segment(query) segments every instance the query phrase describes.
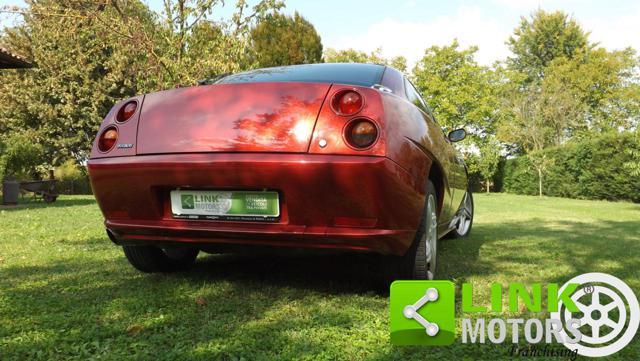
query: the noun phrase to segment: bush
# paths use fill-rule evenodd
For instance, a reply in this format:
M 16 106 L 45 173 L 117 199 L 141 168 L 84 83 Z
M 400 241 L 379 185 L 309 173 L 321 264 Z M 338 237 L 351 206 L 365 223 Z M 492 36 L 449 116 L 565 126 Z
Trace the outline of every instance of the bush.
M 631 159 L 629 149 L 640 150 L 640 146 L 632 133 L 612 133 L 579 142 L 571 142 L 565 145 L 547 149 L 542 152 L 553 161 L 543 176 L 543 193 L 547 195 L 573 198 L 640 201 L 640 177 L 633 177 L 626 165 Z M 535 195 L 538 191 L 538 178 L 537 173 L 528 156 L 522 156 L 517 158 L 507 160 L 504 165 L 502 182 L 504 191 L 513 193 Z
M 494 185 L 493 190 L 495 192 L 502 192 L 504 187 L 504 177 L 505 167 L 507 160 L 503 156 L 498 164 L 498 166 L 496 172 L 493 177 L 493 181 Z
M 77 163 L 72 158 L 55 169 L 54 174 L 57 181 L 56 187 L 58 192 L 64 194 L 92 194 L 90 183 L 85 169 L 78 167 Z
M 45 152 L 42 146 L 36 141 L 37 135 L 34 131 L 25 131 L 19 133 L 17 132 L 8 134 L 2 141 L 0 145 L 0 179 L 10 178 L 21 179 L 39 179 L 46 169 L 45 162 L 46 164 Z
M 479 171 L 478 163 L 480 155 L 471 153 L 473 154 L 465 154 L 465 160 L 468 170 L 468 179 L 471 190 L 475 193 L 486 192 L 486 180 Z M 504 168 L 506 160 L 502 156 L 499 161 L 494 175 L 491 180 L 491 186 L 490 190 L 492 193 L 497 192 L 501 192 L 503 187 L 503 178 Z

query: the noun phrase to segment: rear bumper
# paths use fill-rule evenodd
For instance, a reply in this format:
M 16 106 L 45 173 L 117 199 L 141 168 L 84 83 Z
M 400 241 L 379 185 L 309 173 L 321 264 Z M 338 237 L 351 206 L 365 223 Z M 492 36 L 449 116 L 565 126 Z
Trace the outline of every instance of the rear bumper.
M 295 154 L 249 153 L 196 154 L 153 155 L 95 159 L 89 160 L 88 167 L 94 193 L 105 218 L 105 225 L 114 235 L 117 243 L 180 242 L 195 244 L 232 244 L 310 248 L 324 248 L 369 251 L 385 254 L 403 254 L 412 242 L 423 209 L 424 189 L 401 167 L 389 159 L 383 157 Z M 177 187 L 198 189 L 275 190 L 280 193 L 281 215 L 279 221 L 268 223 L 173 219 L 171 215 L 169 192 Z

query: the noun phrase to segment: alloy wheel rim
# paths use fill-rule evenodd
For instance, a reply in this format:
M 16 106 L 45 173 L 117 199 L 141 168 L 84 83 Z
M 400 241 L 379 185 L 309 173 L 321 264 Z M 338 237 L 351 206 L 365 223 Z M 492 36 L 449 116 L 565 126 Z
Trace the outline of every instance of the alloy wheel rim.
M 457 228 L 456 230 L 459 235 L 466 235 L 470 227 L 472 218 L 473 210 L 473 206 L 471 202 L 471 199 L 468 192 L 466 192 L 463 201 L 463 206 L 459 215 Z
M 437 263 L 436 265 L 437 243 L 437 221 L 435 197 L 429 194 L 427 202 L 426 223 L 426 245 L 425 249 L 426 253 L 427 271 L 427 275 L 428 279 L 433 279 L 435 274 Z

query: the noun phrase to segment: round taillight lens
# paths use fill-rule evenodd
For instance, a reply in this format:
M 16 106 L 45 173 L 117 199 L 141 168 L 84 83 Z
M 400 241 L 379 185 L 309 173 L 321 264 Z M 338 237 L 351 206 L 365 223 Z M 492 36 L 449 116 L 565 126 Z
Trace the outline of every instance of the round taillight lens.
M 117 115 L 117 121 L 120 122 L 124 122 L 131 118 L 134 114 L 136 112 L 137 106 L 137 102 L 135 101 L 130 101 L 126 103 L 120 108 L 120 109 Z
M 348 143 L 355 148 L 364 149 L 369 147 L 374 144 L 378 137 L 378 129 L 374 123 L 366 119 L 355 119 L 348 124 L 345 136 Z
M 114 127 L 110 127 L 105 129 L 100 136 L 98 143 L 98 147 L 101 152 L 106 152 L 112 149 L 116 142 L 118 137 L 118 130 Z
M 332 107 L 335 112 L 339 115 L 348 116 L 353 115 L 357 113 L 362 109 L 363 105 L 363 98 L 358 92 L 350 90 L 346 90 L 338 93 L 334 95 L 332 102 Z

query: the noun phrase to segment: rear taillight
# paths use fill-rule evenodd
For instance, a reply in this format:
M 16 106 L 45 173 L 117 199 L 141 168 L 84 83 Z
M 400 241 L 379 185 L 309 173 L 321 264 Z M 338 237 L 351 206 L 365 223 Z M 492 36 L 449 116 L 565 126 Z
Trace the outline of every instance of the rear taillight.
M 117 128 L 112 126 L 105 129 L 101 134 L 98 141 L 98 149 L 102 152 L 106 152 L 112 149 L 116 142 L 118 138 L 118 133 Z
M 137 102 L 135 101 L 129 101 L 122 106 L 118 112 L 117 117 L 117 121 L 121 123 L 125 122 L 129 119 L 135 114 L 137 107 Z
M 376 141 L 378 137 L 378 128 L 373 122 L 367 119 L 357 118 L 348 123 L 345 129 L 345 138 L 348 144 L 353 147 L 359 149 L 366 149 L 372 146 Z
M 355 114 L 359 112 L 362 108 L 364 104 L 363 98 L 358 92 L 351 90 L 345 90 L 337 93 L 333 96 L 331 104 L 332 108 L 336 114 L 344 116 L 350 116 Z

